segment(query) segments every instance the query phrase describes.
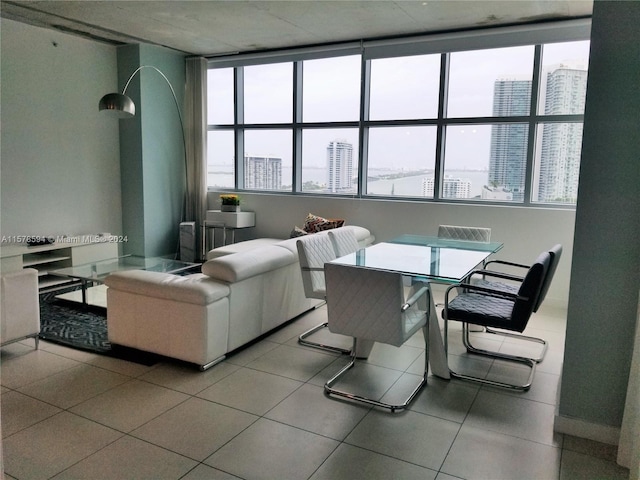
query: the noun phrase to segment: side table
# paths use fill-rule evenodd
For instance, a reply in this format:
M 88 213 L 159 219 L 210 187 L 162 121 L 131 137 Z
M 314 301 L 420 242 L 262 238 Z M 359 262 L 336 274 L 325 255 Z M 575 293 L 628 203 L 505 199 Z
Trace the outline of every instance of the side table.
M 202 253 L 204 259 L 208 250 L 215 247 L 215 229 L 222 229 L 223 233 L 222 246 L 227 245 L 227 230 L 231 231 L 231 243 L 235 243 L 235 229 L 255 227 L 255 212 L 247 212 L 243 211 L 235 212 L 223 212 L 219 210 L 208 210 L 206 214 L 204 223 L 202 227 L 203 237 L 205 240 L 204 245 L 205 249 Z M 209 229 L 213 230 L 213 236 L 211 245 L 209 245 L 207 233 Z

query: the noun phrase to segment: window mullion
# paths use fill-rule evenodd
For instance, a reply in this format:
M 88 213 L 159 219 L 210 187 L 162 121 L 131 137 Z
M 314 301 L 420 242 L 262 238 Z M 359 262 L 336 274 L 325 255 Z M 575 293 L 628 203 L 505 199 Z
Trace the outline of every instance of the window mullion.
M 434 200 L 439 200 L 443 197 L 442 192 L 442 183 L 444 167 L 444 156 L 446 132 L 446 124 L 445 120 L 447 113 L 448 90 L 450 54 L 444 52 L 441 56 L 440 79 L 438 108 L 437 123 L 435 160 L 434 175 Z
M 536 120 L 538 112 L 539 96 L 541 81 L 542 49 L 541 45 L 536 45 L 534 49 L 534 64 L 531 88 L 530 108 L 528 126 L 528 140 L 526 158 L 524 192 L 523 202 L 524 206 L 530 206 L 533 202 L 533 194 L 534 190 L 533 186 L 534 176 L 537 134 L 537 124 Z
M 234 72 L 235 107 L 234 116 L 235 140 L 235 189 L 242 189 L 245 187 L 244 182 L 245 175 L 244 148 L 244 71 L 243 67 L 235 67 Z
M 292 192 L 302 192 L 302 130 L 299 125 L 302 121 L 303 107 L 302 95 L 303 91 L 303 61 L 295 61 L 293 65 L 293 123 L 292 127 L 293 131 L 293 150 L 292 173 L 293 179 Z
M 364 125 L 369 119 L 370 93 L 371 61 L 365 60 L 363 55 L 362 60 L 360 106 L 359 139 L 360 146 L 359 150 L 358 169 L 358 179 L 357 194 L 360 198 L 365 195 L 367 190 L 368 166 L 368 127 Z

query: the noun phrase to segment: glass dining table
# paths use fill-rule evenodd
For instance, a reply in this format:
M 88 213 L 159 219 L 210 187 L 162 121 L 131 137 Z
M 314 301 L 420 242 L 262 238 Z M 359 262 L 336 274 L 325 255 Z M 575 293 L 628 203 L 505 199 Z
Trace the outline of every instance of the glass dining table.
M 388 242 L 383 242 L 372 245 L 334 260 L 331 262 L 355 267 L 397 272 L 414 280 L 429 283 L 455 284 L 462 281 L 491 255 L 500 250 L 504 245 L 499 242 L 484 242 L 446 239 L 438 237 L 405 234 L 395 238 Z M 429 333 L 429 362 L 432 374 L 449 380 L 450 376 L 432 290 L 429 289 L 430 306 L 428 323 Z

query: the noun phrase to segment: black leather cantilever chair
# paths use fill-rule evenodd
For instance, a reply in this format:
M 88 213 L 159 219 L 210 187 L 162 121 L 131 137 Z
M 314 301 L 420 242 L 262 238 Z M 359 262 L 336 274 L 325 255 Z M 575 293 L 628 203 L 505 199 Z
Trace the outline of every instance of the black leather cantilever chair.
M 445 351 L 448 356 L 448 321 L 462 321 L 463 339 L 468 339 L 468 323 L 520 333 L 524 331 L 538 301 L 551 263 L 551 253 L 543 252 L 530 267 L 515 293 L 504 289 L 496 288 L 469 283 L 463 283 L 449 287 L 446 292 L 443 316 L 445 327 Z M 496 381 L 464 374 L 450 370 L 451 376 L 486 384 L 518 390 L 528 390 L 533 380 L 537 363 L 534 359 L 476 348 L 466 343 L 467 350 L 471 353 L 524 364 L 531 369 L 527 382 L 521 385 Z M 477 272 L 488 277 L 511 280 L 520 278 L 511 275 L 483 270 Z M 459 293 L 454 298 L 450 298 L 454 292 Z
M 548 251 L 551 257 L 551 262 L 544 279 L 540 293 L 534 305 L 533 312 L 537 312 L 545 298 L 560 260 L 562 252 L 562 246 L 558 243 Z M 543 360 L 547 350 L 548 345 L 545 339 L 495 330 L 490 328 L 486 328 L 486 333 L 501 335 L 542 344 L 542 349 L 539 356 L 532 359 L 538 363 Z M 522 277 L 514 277 L 515 283 L 509 283 L 490 281 L 484 279 L 472 281 L 477 285 L 509 291 L 513 293 L 517 292 L 519 285 L 522 281 Z M 529 269 L 530 265 L 521 264 L 502 260 L 492 260 L 485 263 L 485 270 L 491 270 L 490 265 L 503 265 L 520 269 Z

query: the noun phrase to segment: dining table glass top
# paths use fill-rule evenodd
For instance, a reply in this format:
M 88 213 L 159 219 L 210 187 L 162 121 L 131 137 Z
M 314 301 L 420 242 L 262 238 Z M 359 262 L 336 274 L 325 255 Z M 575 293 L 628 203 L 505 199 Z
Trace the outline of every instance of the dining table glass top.
M 499 242 L 487 242 L 464 240 L 451 239 L 434 236 L 427 236 L 411 234 L 404 234 L 391 240 L 390 243 L 396 243 L 412 245 L 419 245 L 433 247 L 440 247 L 456 249 L 484 251 L 494 253 L 498 251 L 503 247 L 503 243 Z
M 439 282 L 456 283 L 461 281 L 488 257 L 493 253 L 502 248 L 502 244 L 497 242 L 482 242 L 450 240 L 433 237 L 410 235 L 404 235 L 389 242 L 383 242 L 364 248 L 335 260 L 332 262 L 341 264 L 374 269 L 391 271 L 414 277 L 422 277 Z

